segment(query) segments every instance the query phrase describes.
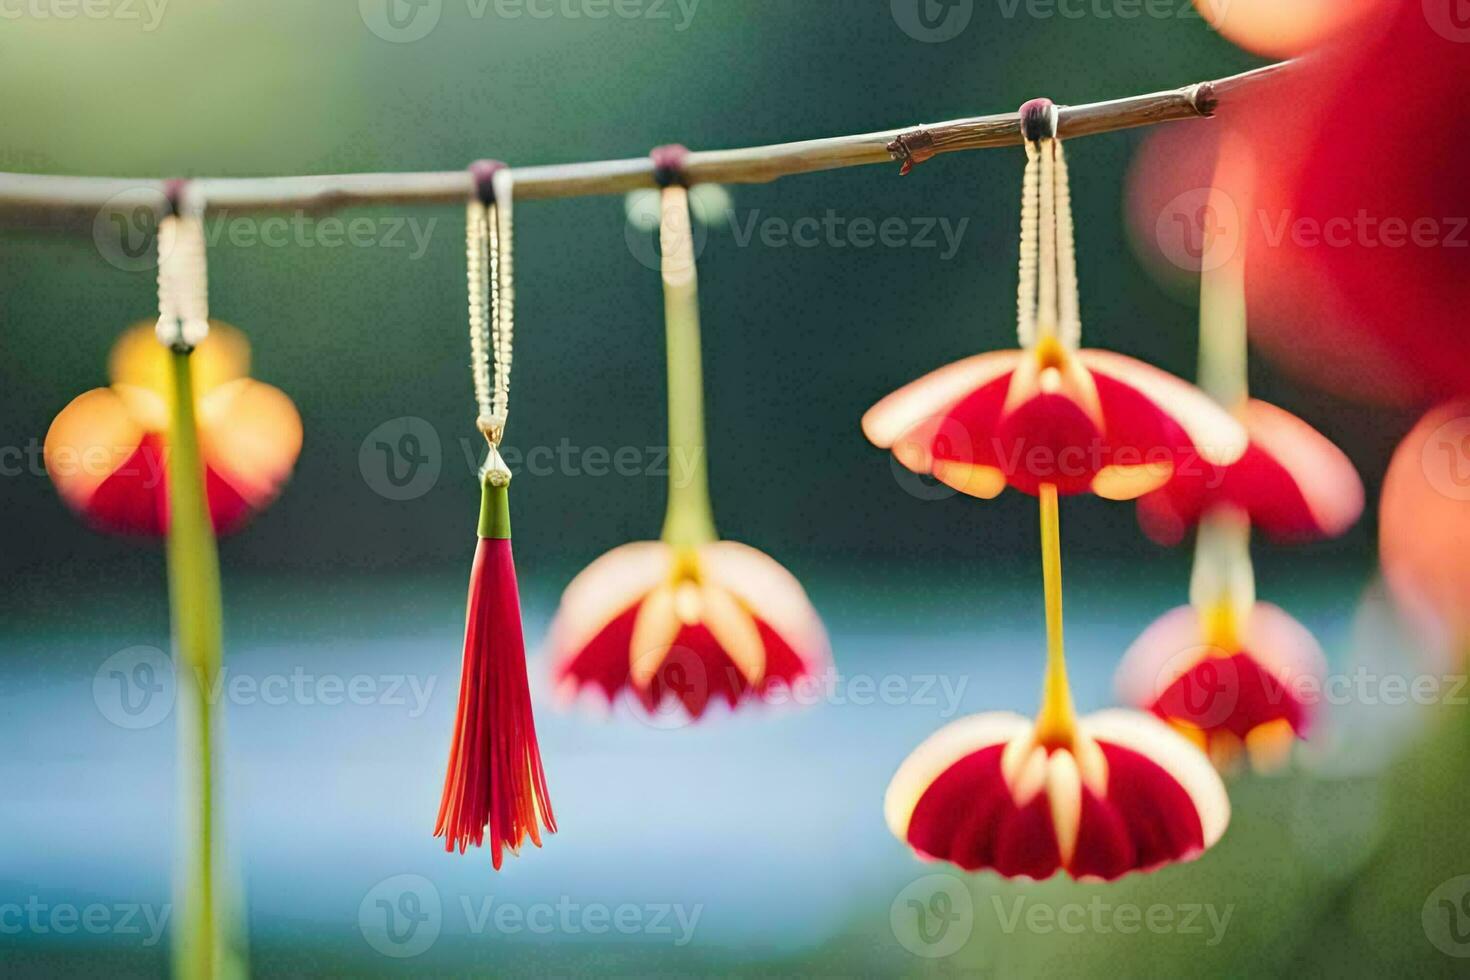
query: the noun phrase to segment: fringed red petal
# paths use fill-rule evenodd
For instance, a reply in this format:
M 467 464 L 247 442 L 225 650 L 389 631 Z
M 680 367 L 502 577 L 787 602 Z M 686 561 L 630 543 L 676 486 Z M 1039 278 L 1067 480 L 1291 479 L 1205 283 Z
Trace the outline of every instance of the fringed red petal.
M 516 854 L 528 836 L 539 848 L 541 824 L 550 832 L 557 830 L 535 732 L 527 675 L 518 590 L 511 543 L 509 538 L 480 538 L 470 581 L 460 695 L 444 789 L 434 836 L 444 836 L 447 850 L 464 852 L 470 845 L 482 846 L 488 828 L 493 866 L 500 869 L 506 849 Z

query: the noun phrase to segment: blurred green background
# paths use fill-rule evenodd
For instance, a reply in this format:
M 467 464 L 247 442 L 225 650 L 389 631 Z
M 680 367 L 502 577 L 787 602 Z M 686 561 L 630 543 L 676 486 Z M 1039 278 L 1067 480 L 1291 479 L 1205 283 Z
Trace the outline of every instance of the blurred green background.
M 730 719 L 675 734 L 552 714 L 546 751 L 567 832 L 496 880 L 479 857 L 448 862 L 427 838 L 454 692 L 461 596 L 477 500 L 459 207 L 344 211 L 372 222 L 371 244 L 350 245 L 313 217 L 280 248 L 260 241 L 260 216 L 216 215 L 210 258 L 211 311 L 251 335 L 255 376 L 287 391 L 303 415 L 306 447 L 282 499 L 223 546 L 231 658 L 256 670 L 422 670 L 446 682 L 423 717 L 388 726 L 371 710 L 231 711 L 242 873 L 259 972 L 758 973 L 1059 972 L 1112 975 L 1443 972 L 1460 963 L 1428 941 L 1420 911 L 1431 888 L 1468 870 L 1460 781 L 1470 758 L 1464 718 L 1352 717 L 1292 774 L 1237 784 L 1235 826 L 1205 861 L 1113 887 L 971 881 L 976 935 L 943 959 L 909 955 L 889 917 L 901 889 L 927 873 L 881 827 L 881 788 L 896 762 L 941 720 L 930 710 L 822 705 L 795 719 Z M 485 155 L 525 164 L 630 157 L 666 141 L 713 149 L 860 132 L 1008 109 L 1035 95 L 1081 103 L 1220 77 L 1256 64 L 1174 0 L 1165 18 L 974 0 L 964 30 L 937 42 L 905 30 L 904 2 L 657 0 L 402 4 L 394 9 L 429 33 L 411 42 L 384 26 L 382 2 L 118 2 L 97 19 L 38 1 L 0 24 L 0 170 L 75 174 L 217 176 L 458 168 Z M 968 678 L 964 709 L 1031 709 L 1041 661 L 1034 502 L 1011 493 L 987 505 L 917 489 L 861 438 L 857 418 L 880 395 L 946 360 L 1013 342 L 1018 150 L 940 156 L 900 180 L 894 164 L 731 187 L 733 214 L 710 229 L 700 260 L 712 484 L 721 531 L 770 552 L 801 577 L 828 623 L 843 672 L 899 670 Z M 36 462 L 50 420 L 76 393 L 106 383 L 105 358 L 119 330 L 155 311 L 153 270 L 120 270 L 92 233 L 0 228 L 0 444 L 10 448 L 0 489 L 0 675 L 9 743 L 0 903 L 29 894 L 166 896 L 171 812 L 169 724 L 140 736 L 100 722 L 89 694 L 98 662 L 132 643 L 168 646 L 160 549 L 89 533 L 67 514 Z M 527 202 L 517 209 L 518 343 L 511 445 L 557 449 L 574 462 L 517 479 L 514 507 L 532 642 L 570 575 L 608 547 L 658 533 L 664 477 L 587 474 L 587 448 L 659 447 L 664 439 L 662 293 L 619 198 Z M 1307 418 L 1348 451 L 1370 487 L 1370 512 L 1344 540 L 1290 550 L 1261 546 L 1261 591 L 1314 627 L 1343 671 L 1366 656 L 1385 670 L 1422 670 L 1377 605 L 1359 606 L 1373 573 L 1373 499 L 1390 451 L 1413 419 L 1299 386 L 1261 361 L 1251 365 L 1255 391 Z M 725 919 L 678 951 L 640 939 L 446 937 L 420 960 L 378 957 L 356 929 L 357 900 L 376 880 L 404 871 L 428 874 L 444 894 L 506 887 L 530 900 L 706 899 Z M 1086 338 L 1192 376 L 1196 308 L 1151 279 L 1129 250 L 1122 217 L 1122 183 L 1139 131 L 1080 140 L 1070 152 Z M 1115 658 L 1152 617 L 1184 600 L 1189 554 L 1150 546 L 1126 505 L 1080 499 L 1064 507 L 1070 633 L 1084 707 L 1106 705 Z M 1233 905 L 1223 943 L 1187 934 L 1000 931 L 991 896 L 1063 905 L 1097 896 L 1118 902 Z M 23 970 L 157 971 L 164 953 L 111 937 L 80 940 L 0 933 Z M 829 217 L 962 229 L 955 244 L 775 246 L 743 230 Z M 370 436 L 420 418 L 438 440 L 437 479 L 410 500 L 384 496 Z M 1414 763 L 1381 773 L 1399 750 Z

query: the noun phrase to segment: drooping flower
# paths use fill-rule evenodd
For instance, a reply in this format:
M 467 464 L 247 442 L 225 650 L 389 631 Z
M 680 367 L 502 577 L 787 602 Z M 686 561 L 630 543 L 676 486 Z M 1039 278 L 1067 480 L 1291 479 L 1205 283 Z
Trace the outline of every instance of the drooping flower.
M 1362 483 L 1350 461 L 1336 446 L 1300 418 L 1269 403 L 1252 399 L 1243 407 L 1244 423 L 1250 441 L 1244 454 L 1234 463 L 1220 467 L 1201 460 L 1196 466 L 1181 467 L 1164 486 L 1138 499 L 1138 519 L 1145 532 L 1159 544 L 1177 545 L 1208 511 L 1225 505 L 1245 512 L 1253 526 L 1279 540 L 1307 540 L 1339 536 L 1357 520 L 1365 503 Z
M 1443 404 L 1423 417 L 1394 452 L 1383 485 L 1380 507 L 1380 557 L 1386 580 L 1396 602 L 1428 642 L 1433 653 L 1449 665 L 1463 665 L 1470 656 L 1470 399 Z
M 975 497 L 994 498 L 1007 484 L 1032 495 L 1048 484 L 1064 495 L 1089 492 L 1116 499 L 1132 499 L 1163 484 L 1178 466 L 1200 459 L 1218 466 L 1234 462 L 1245 449 L 1245 433 L 1230 416 L 1189 384 L 1147 364 L 1113 352 L 1079 349 L 1081 330 L 1067 172 L 1050 102 L 1041 99 L 1022 108 L 1030 127 L 1046 116 L 1049 128 L 1028 131 L 1021 228 L 1018 327 L 1021 349 L 983 353 L 940 368 L 889 395 L 866 412 L 861 425 L 870 442 L 891 450 L 902 465 Z
M 1255 526 L 1278 538 L 1308 538 L 1342 533 L 1361 513 L 1364 490 L 1348 459 L 1326 439 L 1291 413 L 1248 397 L 1245 243 L 1226 239 L 1224 253 L 1200 267 L 1200 383 L 1204 391 L 1244 422 L 1251 442 L 1236 463 L 1177 471 L 1166 486 L 1140 498 L 1138 512 L 1142 527 L 1160 543 L 1176 544 L 1190 527 L 1198 525 L 1190 606 L 1171 611 L 1152 624 L 1126 653 L 1117 677 L 1122 699 L 1157 715 L 1191 737 L 1223 768 L 1247 751 L 1257 768 L 1271 768 L 1284 759 L 1295 737 L 1306 737 L 1312 710 L 1301 681 L 1318 679 L 1324 672 L 1322 653 L 1309 633 L 1276 606 L 1257 602 L 1249 539 Z M 1240 172 L 1250 166 L 1247 148 L 1237 142 L 1224 144 L 1206 207 L 1215 212 L 1227 207 L 1219 174 Z
M 94 389 L 77 397 L 54 419 L 43 446 L 47 470 L 60 495 L 72 509 L 100 531 L 162 537 L 168 525 L 165 461 L 168 452 L 169 352 L 157 339 L 152 322 L 133 326 L 116 341 L 109 360 L 110 387 Z M 227 324 L 211 320 L 208 335 L 192 353 L 199 436 L 209 511 L 216 533 L 233 532 L 272 501 L 292 471 L 302 444 L 301 420 L 290 400 L 278 389 L 248 377 L 249 347 L 243 334 Z
M 1191 605 L 1173 609 L 1150 625 L 1125 654 L 1116 676 L 1120 699 L 1163 718 L 1205 750 L 1218 766 L 1229 767 L 1244 753 L 1257 769 L 1272 769 L 1283 760 L 1294 739 L 1307 737 L 1313 720 L 1316 688 L 1325 673 L 1325 659 L 1311 632 L 1277 606 L 1257 601 L 1242 611 L 1218 606 L 1202 612 Z
M 680 704 L 692 719 L 701 717 L 711 702 L 723 701 L 732 709 L 748 696 L 762 697 L 823 670 L 829 655 L 825 630 L 796 578 L 763 552 L 738 542 L 713 540 L 693 548 L 655 541 L 628 543 L 600 557 L 573 580 L 564 594 L 549 639 L 556 681 L 568 695 L 591 686 L 611 701 L 628 689 L 649 713 Z
M 556 686 L 568 699 L 588 688 L 600 691 L 610 703 L 626 690 L 648 713 L 681 708 L 692 720 L 702 717 L 711 703 L 721 701 L 733 708 L 746 699 L 763 699 L 821 670 L 830 658 L 825 630 L 797 580 L 779 564 L 753 547 L 718 539 L 713 522 L 707 475 L 697 294 L 687 195 L 681 186 L 665 186 L 660 230 L 668 351 L 670 455 L 668 508 L 661 540 L 629 543 L 604 555 L 579 574 L 566 590 L 550 630 L 549 644 Z
M 1077 719 L 1073 710 L 1062 647 L 1060 558 L 1056 489 L 1041 487 L 1043 559 L 1048 631 L 1047 673 L 1041 710 L 1034 722 L 1010 713 L 981 714 L 956 721 L 933 735 L 907 758 L 891 781 L 885 800 L 885 815 L 891 831 L 925 858 L 949 861 L 967 870 L 991 869 L 1003 875 L 1044 879 L 1061 870 L 1076 878 L 1114 879 L 1132 871 L 1148 871 L 1170 862 L 1191 860 L 1218 841 L 1228 824 L 1230 807 L 1223 785 L 1206 757 L 1189 741 L 1149 714 L 1113 709 Z

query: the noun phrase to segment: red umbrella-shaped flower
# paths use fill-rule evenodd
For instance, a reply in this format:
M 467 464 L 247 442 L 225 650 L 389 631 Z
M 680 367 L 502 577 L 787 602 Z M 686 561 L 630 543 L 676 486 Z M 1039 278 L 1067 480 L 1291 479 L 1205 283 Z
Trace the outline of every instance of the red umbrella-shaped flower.
M 1081 331 L 1067 172 L 1060 141 L 1055 139 L 1055 109 L 1044 99 L 1023 106 L 1028 158 L 1023 184 L 1018 307 L 1019 349 L 979 354 L 938 369 L 885 397 L 864 415 L 861 426 L 869 439 L 915 473 L 929 474 L 958 491 L 991 499 L 1008 485 L 1034 495 L 1042 485 L 1054 485 L 1062 495 L 1089 492 L 1116 499 L 1132 499 L 1163 484 L 1177 468 L 1199 460 L 1222 466 L 1238 460 L 1246 444 L 1241 426 L 1193 386 L 1161 370 L 1121 354 L 1079 348 Z
M 596 560 L 569 584 L 551 627 L 549 643 L 555 681 L 566 698 L 591 688 L 611 702 L 625 691 L 648 713 L 682 709 L 692 720 L 702 717 L 711 703 L 722 702 L 732 708 L 749 698 L 762 699 L 822 670 L 830 658 L 826 632 L 798 581 L 776 561 L 750 546 L 718 539 L 713 522 L 706 465 L 698 310 L 687 195 L 683 187 L 667 186 L 663 191 L 660 234 L 667 328 L 671 458 L 667 515 L 661 540 L 625 544 Z
M 1138 518 L 1145 532 L 1159 544 L 1177 545 L 1208 511 L 1225 505 L 1246 513 L 1251 524 L 1277 540 L 1307 540 L 1339 536 L 1357 520 L 1365 503 L 1362 483 L 1350 461 L 1337 447 L 1300 418 L 1267 402 L 1251 399 L 1242 410 L 1249 443 L 1244 454 L 1234 463 L 1220 466 L 1200 461 L 1197 465 L 1180 468 L 1164 486 L 1138 499 Z
M 946 860 L 967 870 L 990 869 L 1006 876 L 1046 878 L 1060 870 L 1076 878 L 1110 879 L 1196 857 L 1220 838 L 1229 822 L 1229 802 L 1218 775 L 1197 747 L 1154 717 L 1135 711 L 1109 710 L 1078 719 L 1073 710 L 1062 645 L 1060 560 L 1056 489 L 1047 486 L 1040 493 L 1048 639 L 1047 669 L 1042 705 L 1035 722 L 1011 713 L 989 713 L 958 720 L 932 735 L 901 764 L 884 798 L 886 820 L 893 833 L 927 859 Z
M 45 440 L 44 453 L 48 473 L 65 503 L 100 531 L 162 537 L 168 526 L 165 466 L 169 396 L 168 348 L 158 342 L 152 322 L 135 325 L 118 338 L 109 358 L 110 387 L 94 389 L 77 397 L 55 418 Z M 209 511 L 216 533 L 233 532 L 272 501 L 290 474 L 301 449 L 303 427 L 294 405 L 280 390 L 249 377 L 249 344 L 241 332 L 227 324 L 211 320 L 208 335 L 192 353 L 198 425 Z
M 1255 768 L 1272 768 L 1282 760 L 1296 738 L 1306 738 L 1314 718 L 1314 692 L 1325 673 L 1325 659 L 1315 639 L 1305 627 L 1274 604 L 1256 601 L 1241 611 L 1217 608 L 1202 613 L 1193 606 L 1175 608 L 1151 624 L 1126 652 L 1117 676 L 1120 699 L 1156 714 L 1204 749 L 1218 765 L 1228 766 L 1246 752 Z

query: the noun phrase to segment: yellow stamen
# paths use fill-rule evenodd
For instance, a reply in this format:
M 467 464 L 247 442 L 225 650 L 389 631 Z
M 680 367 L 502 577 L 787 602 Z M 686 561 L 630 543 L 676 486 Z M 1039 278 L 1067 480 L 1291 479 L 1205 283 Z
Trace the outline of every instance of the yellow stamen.
M 1047 635 L 1047 665 L 1042 703 L 1037 720 L 1035 737 L 1038 743 L 1051 747 L 1072 747 L 1076 732 L 1076 718 L 1066 672 L 1063 635 L 1061 561 L 1059 538 L 1058 492 L 1055 484 L 1043 484 L 1039 491 L 1042 553 Z
M 1210 605 L 1201 614 L 1201 622 L 1204 642 L 1222 655 L 1227 656 L 1237 653 L 1241 650 L 1240 619 L 1235 603 L 1228 596 Z

